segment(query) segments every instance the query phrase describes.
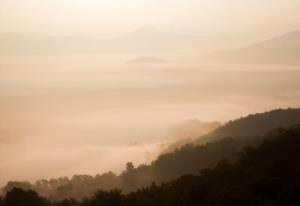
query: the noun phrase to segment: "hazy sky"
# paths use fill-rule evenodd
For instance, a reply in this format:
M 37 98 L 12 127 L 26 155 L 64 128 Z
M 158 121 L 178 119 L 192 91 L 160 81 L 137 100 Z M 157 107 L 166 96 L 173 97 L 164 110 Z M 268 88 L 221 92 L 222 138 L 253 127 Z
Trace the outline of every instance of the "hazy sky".
M 224 32 L 228 34 L 233 32 L 244 33 L 259 33 L 260 37 L 279 33 L 283 33 L 300 27 L 300 0 L 195 0 L 90 0 L 0 0 L 0 33 L 25 33 L 76 34 L 80 34 L 98 36 L 113 36 L 145 26 L 154 27 L 165 30 L 175 30 L 201 32 Z

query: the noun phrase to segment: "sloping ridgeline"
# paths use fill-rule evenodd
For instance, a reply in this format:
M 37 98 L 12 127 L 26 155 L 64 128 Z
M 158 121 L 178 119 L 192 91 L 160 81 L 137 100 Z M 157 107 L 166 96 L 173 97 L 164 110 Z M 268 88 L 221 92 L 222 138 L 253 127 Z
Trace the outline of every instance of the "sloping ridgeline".
M 300 65 L 300 29 L 260 42 L 238 49 L 227 50 L 217 51 L 210 55 L 209 58 L 216 61 L 227 62 L 231 63 L 254 64 L 284 65 L 293 65 L 295 66 Z
M 300 109 L 282 109 L 253 115 L 232 121 L 208 135 L 202 137 L 197 140 L 195 145 L 187 145 L 170 153 L 161 155 L 149 165 L 141 165 L 136 168 L 129 162 L 125 171 L 119 176 L 110 172 L 93 177 L 88 175 L 74 175 L 72 179 L 64 178 L 38 181 L 36 184 L 10 182 L 4 189 L 5 192 L 11 190 L 15 185 L 25 189 L 34 189 L 40 194 L 55 200 L 62 199 L 70 197 L 78 199 L 92 195 L 98 189 L 108 190 L 116 188 L 122 189 L 126 193 L 142 187 L 150 185 L 154 182 L 159 184 L 173 180 L 185 174 L 197 174 L 200 170 L 213 167 L 222 159 L 227 158 L 230 162 L 234 162 L 237 158 L 240 151 L 246 146 L 254 146 L 261 143 L 267 133 L 271 133 L 266 137 L 272 137 L 275 129 L 280 128 L 284 128 L 300 124 Z
M 287 128 L 295 125 L 300 124 L 300 109 L 294 109 L 290 108 L 288 109 L 278 109 L 263 113 L 252 114 L 246 117 L 243 117 L 229 122 L 223 126 L 217 129 L 211 133 L 198 138 L 195 142 L 195 144 L 201 144 L 214 141 L 228 137 L 250 137 L 261 136 L 275 129 L 280 128 Z
M 187 145 L 170 153 L 161 155 L 150 166 L 142 165 L 134 169 L 125 171 L 121 176 L 123 183 L 122 189 L 129 191 L 142 186 L 148 185 L 152 182 L 160 183 L 172 180 L 184 174 L 197 174 L 201 169 L 208 168 L 215 166 L 219 160 L 226 158 L 233 161 L 237 158 L 237 154 L 246 146 L 259 144 L 263 139 L 266 134 L 270 133 L 279 128 L 286 128 L 300 124 L 300 109 L 279 109 L 268 112 L 251 115 L 232 121 L 217 129 L 213 132 L 197 139 L 194 145 Z
M 300 126 L 286 130 L 281 129 L 274 133 L 270 136 L 266 136 L 264 142 L 257 147 L 249 147 L 243 150 L 235 163 L 231 163 L 226 160 L 220 161 L 214 168 L 202 170 L 199 174 L 183 176 L 173 181 L 157 186 L 156 184 L 143 188 L 137 190 L 128 194 L 124 194 L 120 190 L 104 191 L 99 191 L 89 198 L 85 198 L 81 203 L 74 200 L 66 200 L 58 202 L 51 202 L 39 196 L 33 191 L 26 191 L 16 188 L 7 193 L 3 200 L 0 200 L 0 206 L 34 205 L 35 206 L 94 206 L 98 205 L 107 206 L 199 206 L 226 206 L 230 205 L 239 206 L 248 206 L 252 205 L 259 206 L 294 206 L 300 204 L 300 168 L 299 164 L 300 158 Z

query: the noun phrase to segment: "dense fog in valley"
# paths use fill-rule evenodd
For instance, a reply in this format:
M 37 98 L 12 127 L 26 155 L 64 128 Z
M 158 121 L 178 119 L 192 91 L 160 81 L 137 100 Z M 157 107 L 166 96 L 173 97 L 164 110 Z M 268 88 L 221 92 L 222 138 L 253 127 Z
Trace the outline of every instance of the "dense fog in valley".
M 281 107 L 291 107 L 299 105 L 300 85 L 299 81 L 300 71 L 298 66 L 258 65 L 249 65 L 229 64 L 210 62 L 198 56 L 189 59 L 169 58 L 164 62 L 151 62 L 127 63 L 132 59 L 136 59 L 135 55 L 91 55 L 76 54 L 72 55 L 40 56 L 1 56 L 1 89 L 0 93 L 2 118 L 0 122 L 1 134 L 1 162 L 6 171 L 1 176 L 2 185 L 8 180 L 33 180 L 61 176 L 70 176 L 74 174 L 95 174 L 111 170 L 118 173 L 123 170 L 127 161 L 131 161 L 136 164 L 149 163 L 172 142 L 178 139 L 174 127 L 187 127 L 182 122 L 194 120 L 205 123 L 216 121 L 223 123 L 229 120 L 243 115 Z M 201 131 L 191 131 L 190 137 L 183 135 L 179 138 L 194 138 L 202 135 Z
M 264 0 L 241 1 L 229 0 L 116 0 L 112 1 L 90 0 L 0 0 L 0 206 L 134 206 L 255 205 L 260 206 L 281 205 L 290 206 L 299 205 L 300 170 L 299 166 L 300 102 L 300 1 Z

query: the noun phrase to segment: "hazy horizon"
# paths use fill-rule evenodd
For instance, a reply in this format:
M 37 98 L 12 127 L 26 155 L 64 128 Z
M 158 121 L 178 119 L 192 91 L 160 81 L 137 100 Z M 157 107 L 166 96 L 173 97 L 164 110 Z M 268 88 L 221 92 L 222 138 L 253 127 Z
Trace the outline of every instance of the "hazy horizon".
M 102 38 L 111 38 L 142 28 L 154 28 L 164 31 L 177 31 L 195 34 L 234 36 L 253 37 L 259 40 L 282 34 L 289 31 L 295 30 L 300 28 L 299 20 L 300 16 L 299 12 L 300 7 L 300 3 L 294 0 L 288 1 L 272 0 L 256 1 L 250 1 L 218 0 L 206 1 L 190 0 L 186 1 L 174 0 L 167 0 L 162 2 L 157 0 L 150 1 L 144 0 L 117 0 L 113 1 L 81 0 L 56 0 L 52 1 L 46 0 L 29 0 L 25 2 L 18 0 L 2 0 L 0 3 L 0 33 L 33 33 L 55 35 L 81 35 Z
M 175 0 L 158 1 L 134 0 L 99 1 L 95 0 L 0 0 L 0 161 L 0 186 L 11 180 L 34 180 L 79 174 L 95 174 L 110 171 L 120 173 L 129 161 L 137 165 L 153 161 L 167 145 L 181 139 L 199 137 L 207 128 L 195 126 L 217 121 L 223 123 L 247 115 L 279 108 L 300 107 L 300 63 L 295 60 L 300 50 L 300 1 L 260 0 L 251 1 L 217 0 L 208 1 L 192 0 L 183 1 Z M 225 57 L 233 55 L 232 59 L 223 62 L 207 58 L 211 53 L 220 50 L 224 51 Z M 249 54 L 257 54 L 267 61 L 260 62 Z M 281 47 L 286 56 L 280 54 Z

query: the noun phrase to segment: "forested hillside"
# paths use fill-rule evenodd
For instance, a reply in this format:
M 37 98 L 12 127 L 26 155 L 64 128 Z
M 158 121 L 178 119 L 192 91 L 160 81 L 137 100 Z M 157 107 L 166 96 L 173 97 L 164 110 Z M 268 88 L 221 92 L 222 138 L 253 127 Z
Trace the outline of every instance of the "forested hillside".
M 36 205 L 37 206 L 76 206 L 93 206 L 97 205 L 110 206 L 136 206 L 140 205 L 147 206 L 190 206 L 197 205 L 210 206 L 214 205 L 218 206 L 233 205 L 237 206 L 254 205 L 258 206 L 281 205 L 290 206 L 299 205 L 300 201 L 300 167 L 298 163 L 300 160 L 300 126 L 288 130 L 281 129 L 271 135 L 265 137 L 265 141 L 257 147 L 248 147 L 241 152 L 237 161 L 233 163 L 229 161 L 225 160 L 220 161 L 214 168 L 201 170 L 198 175 L 186 175 L 168 183 L 165 183 L 159 186 L 155 184 L 137 190 L 128 194 L 124 194 L 120 190 L 102 191 L 98 191 L 91 197 L 79 202 L 70 199 L 53 203 L 39 196 L 33 190 L 26 191 L 15 188 L 8 192 L 4 198 L 0 201 L 1 206 Z
M 197 144 L 201 144 L 218 140 L 227 137 L 248 137 L 261 136 L 279 127 L 283 128 L 287 128 L 295 125 L 300 124 L 300 109 L 294 109 L 291 108 L 287 109 L 281 109 L 273 110 L 269 112 L 253 114 L 231 121 L 207 135 L 198 138 L 195 142 Z
M 141 165 L 136 167 L 130 162 L 126 165 L 126 169 L 119 176 L 111 172 L 95 176 L 85 175 L 75 175 L 70 179 L 66 177 L 57 179 L 45 180 L 38 181 L 34 184 L 27 182 L 9 182 L 4 189 L 4 193 L 15 187 L 26 189 L 32 189 L 36 191 L 41 195 L 53 200 L 59 200 L 67 198 L 72 198 L 79 199 L 89 196 L 99 189 L 106 190 L 117 188 L 121 189 L 125 194 L 138 188 L 145 187 L 154 182 L 159 184 L 173 180 L 183 175 L 190 174 L 196 174 L 202 169 L 214 167 L 220 160 L 225 158 L 232 162 L 236 160 L 240 151 L 247 146 L 254 146 L 260 143 L 266 137 L 272 137 L 272 133 L 278 128 L 283 128 L 300 124 L 300 109 L 287 109 L 285 110 L 276 110 L 269 112 L 247 116 L 247 117 L 232 121 L 208 135 L 202 137 L 197 140 L 198 145 L 189 144 L 173 152 L 161 155 L 149 165 Z M 201 141 L 210 143 L 201 144 Z M 264 137 L 268 133 L 269 135 Z

